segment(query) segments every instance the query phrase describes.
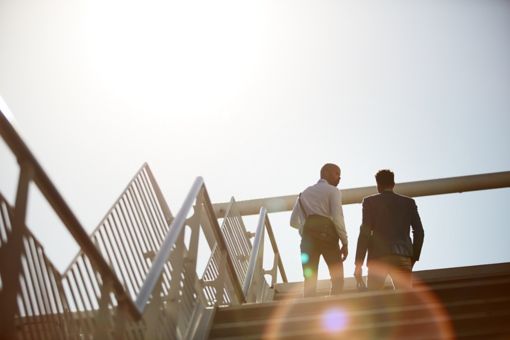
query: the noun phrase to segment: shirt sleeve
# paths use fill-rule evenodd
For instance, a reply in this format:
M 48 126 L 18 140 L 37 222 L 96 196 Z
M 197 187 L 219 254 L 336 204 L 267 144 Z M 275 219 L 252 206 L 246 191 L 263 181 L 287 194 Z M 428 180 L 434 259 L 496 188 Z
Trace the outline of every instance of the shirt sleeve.
M 304 223 L 304 214 L 301 210 L 298 199 L 295 201 L 291 215 L 290 221 L 290 225 L 295 228 L 301 230 L 302 227 Z
M 332 192 L 330 201 L 330 205 L 331 217 L 343 246 L 347 246 L 348 242 L 347 234 L 344 219 L 342 204 L 342 198 L 341 191 L 335 188 Z

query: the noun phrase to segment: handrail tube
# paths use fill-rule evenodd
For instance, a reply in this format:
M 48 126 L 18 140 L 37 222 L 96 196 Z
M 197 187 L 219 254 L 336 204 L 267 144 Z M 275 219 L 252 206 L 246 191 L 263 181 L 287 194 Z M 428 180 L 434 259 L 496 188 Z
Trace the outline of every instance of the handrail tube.
M 510 171 L 436 179 L 419 181 L 407 182 L 396 184 L 395 191 L 401 194 L 413 197 L 467 192 L 472 191 L 505 188 L 510 187 Z M 260 206 L 267 208 L 268 213 L 291 211 L 298 195 L 288 195 L 249 200 L 237 201 L 236 203 L 241 216 L 252 215 L 256 215 Z M 376 186 L 342 189 L 342 205 L 361 203 L 362 198 L 377 192 Z M 218 203 L 213 205 L 218 217 L 223 217 L 228 202 Z
M 191 189 L 186 197 L 184 202 L 181 208 L 170 225 L 169 230 L 155 258 L 144 282 L 136 299 L 135 305 L 139 313 L 142 313 L 147 302 L 158 281 L 160 276 L 164 269 L 165 264 L 171 252 L 172 248 L 176 241 L 184 226 L 189 212 L 193 206 L 195 200 L 203 186 L 204 181 L 202 177 L 197 177 L 193 184 Z
M 256 263 L 259 255 L 261 240 L 264 234 L 265 221 L 267 210 L 263 207 L 261 207 L 254 241 L 248 267 L 246 276 L 245 281 L 243 285 L 243 291 L 246 298 L 248 298 L 249 291 L 254 275 Z
M 104 281 L 110 281 L 120 307 L 125 304 L 130 315 L 138 321 L 141 317 L 145 306 L 162 272 L 164 265 L 186 219 L 187 214 L 191 208 L 194 200 L 203 186 L 203 178 L 197 178 L 180 211 L 170 226 L 176 225 L 180 228 L 168 233 L 156 257 L 145 281 L 135 302 L 131 299 L 118 278 L 93 243 L 89 236 L 38 162 L 6 116 L 0 110 L 0 134 L 16 157 L 19 163 L 27 162 L 33 165 L 34 174 L 32 179 L 53 209 L 60 218 L 87 257 L 96 266 Z M 241 302 L 245 301 L 239 282 L 230 269 L 229 274 L 233 280 L 235 292 Z M 217 221 L 210 203 L 206 213 L 216 221 Z M 231 270 L 233 266 L 227 253 L 227 264 Z M 225 248 L 224 242 L 218 241 Z
M 125 303 L 131 315 L 138 320 L 141 316 L 133 302 L 129 297 L 122 284 L 113 271 L 101 255 L 95 246 L 87 233 L 55 186 L 22 139 L 14 127 L 1 110 L 0 113 L 0 134 L 16 156 L 19 164 L 27 162 L 33 166 L 33 180 L 50 205 L 79 245 L 83 251 L 97 267 L 104 280 L 111 280 L 114 289 L 117 294 L 118 301 Z
M 288 282 L 285 270 L 284 269 L 283 264 L 276 241 L 274 235 L 271 225 L 268 218 L 266 213 L 267 229 L 268 235 L 272 246 L 273 252 L 278 255 L 278 267 L 280 271 L 281 276 L 284 283 Z
M 245 295 L 244 295 L 237 276 L 234 265 L 229 253 L 226 241 L 220 227 L 218 223 L 218 217 L 216 216 L 207 191 L 204 186 L 203 194 L 205 198 L 204 204 L 206 209 L 205 210 L 210 220 L 213 225 L 212 231 L 216 236 L 217 244 L 221 250 L 225 251 L 226 255 L 226 259 L 227 273 L 231 280 L 232 286 L 234 290 L 234 293 L 240 303 L 246 302 Z
M 9 242 L 2 247 L 6 247 L 11 254 L 15 254 L 15 258 L 10 259 L 6 257 L 0 260 L 0 264 L 3 268 L 2 272 L 7 271 L 15 274 L 2 278 L 2 291 L 0 297 L 2 300 L 2 307 L 0 311 L 0 334 L 3 334 L 7 337 L 15 337 L 14 317 L 16 309 L 16 299 L 17 293 L 20 289 L 20 281 L 18 277 L 22 275 L 22 268 L 23 238 L 26 228 L 25 221 L 28 203 L 29 185 L 33 174 L 33 170 L 30 164 L 20 164 L 20 173 L 17 190 L 15 208 L 12 209 L 12 214 L 9 218 L 11 225 L 11 232 L 9 236 Z

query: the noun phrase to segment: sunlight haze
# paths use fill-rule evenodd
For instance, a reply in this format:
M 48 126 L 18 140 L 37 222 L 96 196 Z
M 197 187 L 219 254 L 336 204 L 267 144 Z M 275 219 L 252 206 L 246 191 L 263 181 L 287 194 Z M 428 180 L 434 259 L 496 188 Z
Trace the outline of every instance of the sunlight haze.
M 170 1 L 0 0 L 0 96 L 10 109 L 23 138 L 89 233 L 93 230 L 143 163 L 148 161 L 174 216 L 197 175 L 203 177 L 213 202 L 297 194 L 319 179 L 319 168 L 326 162 L 338 163 L 342 170 L 341 189 L 375 185 L 374 174 L 381 167 L 394 170 L 397 183 L 510 170 L 510 1 L 496 1 L 303 1 Z M 510 202 L 509 188 L 486 191 L 416 198 L 425 231 L 424 249 L 416 270 L 510 261 L 510 230 L 505 216 Z M 63 270 L 78 250 L 37 195 L 30 200 L 28 225 L 45 246 L 51 259 Z M 289 212 L 269 215 L 290 281 L 302 281 L 297 231 L 289 227 Z M 17 182 L 17 164 L 2 139 L 0 143 L 0 190 L 12 204 Z M 345 276 L 352 276 L 355 249 L 361 217 L 361 205 L 344 206 L 350 253 L 345 266 Z M 254 230 L 256 218 L 246 219 L 247 228 Z M 329 277 L 324 262 L 319 277 Z

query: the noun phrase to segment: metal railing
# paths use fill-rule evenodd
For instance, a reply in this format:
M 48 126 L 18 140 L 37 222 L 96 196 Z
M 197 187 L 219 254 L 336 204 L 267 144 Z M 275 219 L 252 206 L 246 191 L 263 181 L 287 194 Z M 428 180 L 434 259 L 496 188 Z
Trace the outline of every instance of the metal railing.
M 15 325 L 20 316 L 19 305 L 24 281 L 29 278 L 22 276 L 23 266 L 23 257 L 27 255 L 24 248 L 26 241 L 26 227 L 25 223 L 30 182 L 35 184 L 71 234 L 86 256 L 95 277 L 101 287 L 95 287 L 99 292 L 102 306 L 106 306 L 108 297 L 112 297 L 115 301 L 117 311 L 121 314 L 127 313 L 134 319 L 141 318 L 137 308 L 124 289 L 122 284 L 96 247 L 78 220 L 47 175 L 30 151 L 6 116 L 0 110 L 0 134 L 17 159 L 20 169 L 20 173 L 14 206 L 10 210 L 10 226 L 7 230 L 6 240 L 0 250 L 0 276 L 1 280 L 0 303 L 0 336 L 7 338 L 15 338 L 17 333 Z M 105 328 L 95 327 L 98 336 L 103 336 Z M 32 309 L 34 315 L 38 315 L 39 309 Z M 28 288 L 32 292 L 34 288 Z M 43 333 L 39 335 L 44 338 Z
M 223 220 L 221 228 L 222 233 L 231 258 L 238 282 L 242 285 L 246 277 L 248 266 L 248 262 L 252 249 L 250 238 L 251 234 L 246 229 L 244 223 L 236 207 L 234 198 L 232 198 L 228 207 L 227 212 Z M 215 247 L 205 269 L 202 281 L 204 285 L 204 292 L 210 301 L 218 300 L 214 296 L 219 292 L 212 286 L 217 276 L 216 260 L 219 247 Z
M 290 210 L 295 200 L 295 195 L 272 198 L 212 205 L 202 178 L 197 178 L 177 215 L 173 218 L 149 167 L 145 164 L 130 183 L 90 237 L 86 232 L 5 115 L 0 110 L 0 134 L 16 157 L 21 169 L 14 207 L 0 195 L 0 338 L 68 339 L 111 338 L 146 339 L 161 338 L 174 339 L 205 338 L 215 306 L 265 301 L 272 298 L 273 288 L 279 273 L 283 281 L 287 280 L 268 216 L 270 212 Z M 30 183 L 34 182 L 80 247 L 80 252 L 63 275 L 58 272 L 44 254 L 44 249 L 28 229 L 25 223 Z M 510 187 L 510 172 L 496 173 L 398 184 L 397 191 L 412 196 L 418 196 L 506 187 Z M 357 203 L 362 197 L 375 192 L 375 187 L 343 190 L 344 204 Z M 197 261 L 204 237 L 211 253 L 202 276 L 197 275 Z M 255 234 L 247 233 L 241 216 L 255 214 L 259 211 L 259 220 Z M 264 269 L 264 254 L 265 232 L 272 245 L 273 264 L 270 269 Z M 223 218 L 222 227 L 218 223 L 218 218 Z M 250 240 L 251 235 L 255 237 L 252 245 Z
M 16 202 L 12 208 L 2 196 L 0 202 L 2 209 L 0 231 L 0 338 L 112 338 L 125 337 L 135 339 L 205 337 L 204 331 L 212 315 L 210 306 L 244 303 L 245 299 L 240 282 L 244 281 L 251 245 L 239 214 L 232 203 L 231 213 L 220 228 L 202 178 L 197 178 L 182 207 L 174 219 L 146 163 L 133 179 L 90 237 L 85 231 L 10 122 L 0 110 L 0 134 L 16 157 L 20 166 L 20 174 Z M 42 247 L 25 225 L 29 183 L 36 185 L 82 249 L 62 276 L 46 257 Z M 197 276 L 197 260 L 199 248 L 200 233 L 204 236 L 211 251 L 211 256 L 202 276 Z M 192 208 L 195 212 L 188 218 Z
M 152 258 L 159 248 L 173 218 L 148 165 L 144 164 L 91 235 L 90 237 L 103 257 L 112 269 L 122 284 L 131 301 L 136 298 L 151 266 Z M 119 318 L 127 318 L 107 312 L 117 307 L 117 300 L 104 298 L 106 295 L 100 292 L 101 280 L 96 276 L 87 255 L 81 250 L 63 274 L 62 281 L 69 310 L 75 314 L 74 320 L 79 334 L 96 334 L 100 328 L 103 334 L 114 328 L 114 325 L 119 324 Z M 145 330 L 144 326 L 136 322 L 137 314 L 126 319 L 120 324 L 128 322 L 131 328 L 142 334 Z M 167 283 L 170 279 L 170 269 L 168 264 L 164 276 Z M 122 329 L 117 329 L 114 333 L 123 333 Z M 143 314 L 143 309 L 138 309 L 138 313 Z
M 122 283 L 129 296 L 134 300 L 138 294 L 151 265 L 152 258 L 160 247 L 164 237 L 167 233 L 173 217 L 148 165 L 144 164 L 134 177 L 97 227 L 90 236 L 94 243 Z M 85 255 L 81 251 L 65 272 L 65 276 L 72 275 L 77 269 L 76 263 Z
M 16 335 L 21 338 L 66 339 L 64 327 L 73 327 L 72 317 L 66 302 L 65 293 L 61 284 L 62 278 L 58 271 L 44 254 L 44 250 L 41 244 L 29 230 L 25 227 L 22 237 L 22 248 L 20 280 L 20 290 L 17 296 L 18 316 L 15 320 Z M 13 210 L 4 197 L 0 193 L 0 258 L 8 258 L 10 254 L 4 253 L 9 249 L 7 245 L 12 232 L 12 227 Z
M 493 189 L 510 187 L 510 171 L 491 173 L 427 180 L 399 183 L 395 185 L 395 191 L 401 194 L 414 197 L 455 193 L 460 193 L 472 191 Z M 260 207 L 265 207 L 268 213 L 290 211 L 297 199 L 297 195 L 287 195 L 285 196 L 271 197 L 249 200 L 237 201 L 238 208 L 242 216 L 258 214 Z M 342 204 L 344 205 L 360 203 L 364 197 L 377 193 L 376 185 L 358 188 L 342 189 Z M 218 217 L 222 217 L 226 210 L 228 203 L 223 202 L 214 204 L 214 209 Z
M 243 285 L 245 281 L 248 269 L 249 258 L 253 248 L 250 239 L 255 235 L 247 231 L 238 209 L 234 198 L 232 197 L 223 220 L 221 229 L 230 250 L 233 262 L 238 279 L 241 285 Z
M 238 280 L 230 253 L 213 210 L 203 179 L 199 177 L 195 181 L 182 206 L 171 225 L 158 253 L 155 257 L 151 268 L 136 300 L 137 309 L 142 310 L 148 303 L 150 310 L 147 314 L 148 338 L 160 338 L 159 328 L 152 324 L 166 312 L 170 319 L 174 320 L 177 339 L 195 337 L 197 329 L 196 325 L 201 323 L 205 307 L 210 306 L 228 304 L 236 304 L 246 302 Z M 199 238 L 201 230 L 212 253 L 202 278 L 198 278 L 196 272 L 199 247 Z M 167 294 L 161 294 L 160 290 L 162 285 L 164 271 L 167 261 L 172 265 L 172 275 Z M 186 229 L 189 233 L 188 244 L 185 244 L 185 235 Z M 186 218 L 194 207 L 194 213 L 191 218 Z
M 253 247 L 250 258 L 249 265 L 243 287 L 243 292 L 246 297 L 248 302 L 263 302 L 272 300 L 274 295 L 274 286 L 277 280 L 278 269 L 284 283 L 288 282 L 271 226 L 267 214 L 267 210 L 261 207 Z M 264 260 L 264 238 L 266 230 L 270 240 L 273 252 L 273 264 L 270 270 L 264 270 L 263 264 Z M 270 275 L 271 279 L 270 285 L 268 285 L 265 279 L 266 274 Z

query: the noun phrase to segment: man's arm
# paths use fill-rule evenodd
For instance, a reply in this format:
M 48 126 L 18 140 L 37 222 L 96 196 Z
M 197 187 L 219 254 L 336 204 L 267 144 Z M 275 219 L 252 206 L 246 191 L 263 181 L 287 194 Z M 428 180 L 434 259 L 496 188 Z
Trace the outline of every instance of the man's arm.
M 290 224 L 291 226 L 299 230 L 304 223 L 305 218 L 304 217 L 304 212 L 302 212 L 300 207 L 299 200 L 298 202 L 299 196 L 293 207 L 292 214 L 291 212 Z
M 412 258 L 413 263 L 419 260 L 424 239 L 424 231 L 421 220 L 419 215 L 417 206 L 414 200 L 412 200 L 412 219 L 411 224 L 413 236 L 413 260 Z
M 355 259 L 355 266 L 361 266 L 363 265 L 368 248 L 369 241 L 372 229 L 372 223 L 370 213 L 369 203 L 365 198 L 362 203 L 362 223 L 360 227 L 360 232 L 358 238 Z
M 330 201 L 330 205 L 331 217 L 343 246 L 347 247 L 348 243 L 348 239 L 346 230 L 345 225 L 342 204 L 342 198 L 340 190 L 336 189 L 332 193 Z
M 360 232 L 358 238 L 355 259 L 355 269 L 354 276 L 356 279 L 358 288 L 364 287 L 365 285 L 362 278 L 362 268 L 368 248 L 368 246 L 372 229 L 372 223 L 371 218 L 368 206 L 368 202 L 365 198 L 362 203 L 362 223 L 360 227 Z

